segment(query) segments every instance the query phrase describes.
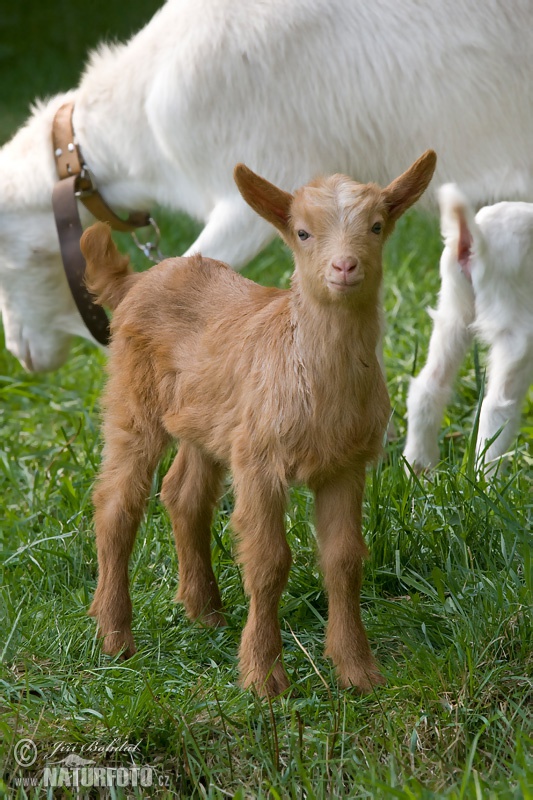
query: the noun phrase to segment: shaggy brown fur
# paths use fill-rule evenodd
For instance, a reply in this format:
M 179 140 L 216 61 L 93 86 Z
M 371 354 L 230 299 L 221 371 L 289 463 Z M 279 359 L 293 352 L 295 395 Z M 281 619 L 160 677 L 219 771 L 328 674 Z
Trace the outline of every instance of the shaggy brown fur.
M 94 495 L 99 579 L 90 613 L 96 616 L 106 653 L 131 655 L 135 649 L 131 628 L 132 610 L 128 584 L 128 562 L 155 468 L 172 437 L 180 441 L 179 452 L 163 483 L 161 497 L 171 516 L 180 567 L 179 599 L 190 617 L 214 625 L 223 623 L 222 603 L 210 559 L 210 522 L 226 468 L 233 473 L 236 503 L 232 519 L 251 607 L 240 645 L 240 671 L 243 685 L 273 696 L 289 685 L 282 665 L 278 605 L 292 561 L 284 530 L 284 512 L 289 484 L 307 484 L 315 494 L 317 535 L 329 605 L 326 651 L 336 666 L 342 684 L 364 690 L 382 681 L 369 648 L 359 606 L 363 559 L 367 552 L 361 529 L 365 468 L 379 456 L 390 410 L 387 391 L 375 353 L 380 331 L 379 295 L 382 278 L 382 245 L 398 217 L 421 196 L 433 174 L 436 156 L 430 151 L 384 190 L 373 184 L 361 185 L 340 174 L 316 181 L 292 195 L 281 191 L 240 164 L 234 173 L 240 192 L 253 208 L 275 225 L 294 252 L 295 266 L 291 290 L 266 289 L 240 276 L 225 265 L 200 256 L 170 259 L 143 274 L 133 275 L 113 244 L 107 226 L 98 223 L 84 233 L 81 246 L 88 264 L 88 283 L 100 300 L 114 307 L 108 381 L 104 399 L 104 458 Z

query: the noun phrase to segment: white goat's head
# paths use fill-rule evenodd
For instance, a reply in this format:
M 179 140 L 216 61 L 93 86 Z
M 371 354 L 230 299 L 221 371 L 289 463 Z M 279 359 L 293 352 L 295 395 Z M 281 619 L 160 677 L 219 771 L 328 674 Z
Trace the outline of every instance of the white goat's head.
M 53 218 L 49 211 L 32 210 L 27 212 L 19 211 L 11 213 L 3 211 L 0 217 L 0 306 L 7 348 L 23 365 L 28 371 L 39 372 L 56 369 L 68 359 L 73 334 L 89 337 L 71 295 L 62 265 Z

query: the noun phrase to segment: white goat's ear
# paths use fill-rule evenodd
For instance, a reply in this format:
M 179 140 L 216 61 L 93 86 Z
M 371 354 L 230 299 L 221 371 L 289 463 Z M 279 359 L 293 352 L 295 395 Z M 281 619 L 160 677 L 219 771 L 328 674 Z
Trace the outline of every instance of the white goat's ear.
M 293 199 L 292 195 L 278 188 L 251 170 L 243 164 L 238 164 L 234 170 L 234 179 L 241 194 L 254 211 L 276 227 L 285 236 L 289 231 L 289 223 L 290 209 Z
M 387 187 L 382 191 L 389 214 L 389 221 L 393 223 L 409 208 L 417 201 L 426 189 L 433 175 L 436 164 L 436 153 L 432 150 L 427 150 L 425 153 Z

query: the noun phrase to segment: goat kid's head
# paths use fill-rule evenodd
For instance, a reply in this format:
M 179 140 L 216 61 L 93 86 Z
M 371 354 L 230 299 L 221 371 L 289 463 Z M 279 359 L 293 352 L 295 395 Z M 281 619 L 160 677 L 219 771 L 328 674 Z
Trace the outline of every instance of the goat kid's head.
M 295 272 L 303 289 L 318 301 L 324 303 L 339 302 L 348 303 L 365 301 L 378 292 L 382 275 L 382 247 L 399 217 L 420 198 L 431 180 L 436 164 L 436 154 L 429 149 L 405 172 L 384 189 L 372 183 L 362 184 L 340 174 L 317 179 L 292 194 L 279 189 L 241 164 L 237 165 L 234 172 L 235 181 L 244 199 L 257 213 L 275 226 L 295 255 Z

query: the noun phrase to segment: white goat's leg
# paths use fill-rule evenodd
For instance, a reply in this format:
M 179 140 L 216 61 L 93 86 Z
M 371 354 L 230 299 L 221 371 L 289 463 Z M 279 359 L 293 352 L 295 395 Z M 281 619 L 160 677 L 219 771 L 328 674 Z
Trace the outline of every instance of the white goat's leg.
M 525 339 L 517 340 L 517 336 L 499 337 L 493 344 L 489 356 L 488 382 L 486 394 L 481 408 L 476 453 L 478 458 L 482 457 L 485 463 L 494 462 L 504 455 L 515 434 L 520 420 L 521 408 L 527 390 L 533 378 L 533 343 Z M 488 468 L 488 472 L 492 471 L 497 464 L 493 463 Z M 487 448 L 487 443 L 497 435 L 496 439 Z
M 226 262 L 235 269 L 241 269 L 274 238 L 274 229 L 259 216 L 250 209 L 238 194 L 235 198 L 229 197 L 217 204 L 211 213 L 207 223 L 197 239 L 188 249 L 184 255 L 187 256 L 199 252 L 202 256 Z
M 473 289 L 455 263 L 443 264 L 441 261 L 442 283 L 437 310 L 431 313 L 434 321 L 427 361 L 417 378 L 413 379 L 410 386 L 407 403 L 408 427 L 404 456 L 414 469 L 418 471 L 435 465 L 439 461 L 438 434 L 445 407 L 449 399 L 453 380 L 472 338 L 469 327 L 475 317 Z

